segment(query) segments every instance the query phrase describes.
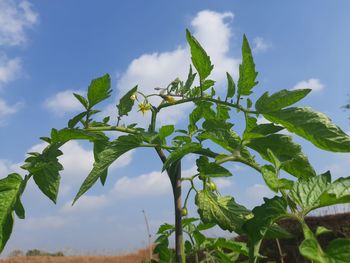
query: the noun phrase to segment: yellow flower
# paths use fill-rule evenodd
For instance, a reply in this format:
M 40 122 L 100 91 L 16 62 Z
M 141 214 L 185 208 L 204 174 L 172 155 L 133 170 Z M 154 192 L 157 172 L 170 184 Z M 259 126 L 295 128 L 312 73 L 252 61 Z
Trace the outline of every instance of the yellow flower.
M 173 104 L 171 103 L 175 103 L 175 101 L 176 101 L 174 97 L 170 96 L 166 96 L 164 97 L 165 101 L 168 101 L 166 102 Z
M 140 110 L 143 114 L 151 109 L 151 104 L 148 102 L 145 101 L 143 102 L 138 105 L 139 109 L 139 112 Z

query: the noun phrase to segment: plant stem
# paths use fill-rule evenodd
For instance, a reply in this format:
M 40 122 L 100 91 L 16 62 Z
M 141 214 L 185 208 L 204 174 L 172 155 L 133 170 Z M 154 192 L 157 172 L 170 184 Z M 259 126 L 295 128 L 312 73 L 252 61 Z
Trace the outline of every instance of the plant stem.
M 182 216 L 181 212 L 182 208 L 181 193 L 181 182 L 182 184 L 181 175 L 181 160 L 176 163 L 175 167 L 171 167 L 167 169 L 167 173 L 171 182 L 173 193 L 174 200 L 175 214 L 175 263 L 185 263 L 186 259 L 184 253 L 183 235 L 182 222 Z M 156 120 L 158 109 L 152 108 L 152 114 L 151 123 L 149 127 L 149 132 L 153 132 L 155 129 Z M 160 159 L 164 163 L 167 159 L 162 149 L 156 144 L 154 147 Z
M 280 243 L 278 239 L 276 239 L 276 242 L 278 249 L 280 257 L 280 259 L 281 263 L 285 263 L 284 262 L 283 256 L 284 257 L 281 247 Z
M 152 255 L 153 255 L 152 251 L 151 238 L 150 230 L 148 220 L 146 215 L 145 210 L 142 210 L 142 212 L 143 212 L 146 225 L 148 235 L 148 239 L 149 253 L 149 257 L 150 261 L 151 261 L 153 257 Z
M 175 210 L 175 252 L 176 256 L 175 261 L 177 263 L 185 263 L 186 261 L 184 253 L 183 242 L 182 216 L 181 212 L 182 208 L 181 191 L 181 161 L 178 161 L 178 162 L 175 168 L 174 175 L 175 175 L 173 187 L 174 202 Z
M 135 130 L 135 129 L 123 127 L 117 126 L 102 126 L 98 127 L 89 127 L 84 130 L 89 131 L 118 131 L 131 134 L 139 134 L 139 131 Z
M 176 102 L 168 103 L 164 103 L 160 104 L 157 108 L 158 111 L 164 108 L 172 106 L 189 102 L 206 101 L 207 101 L 228 106 L 234 108 L 235 108 L 247 113 L 257 114 L 259 112 L 253 111 L 251 111 L 244 108 L 240 105 L 236 103 L 232 103 L 225 101 L 223 101 L 207 97 L 195 97 L 193 98 L 187 98 L 175 101 Z

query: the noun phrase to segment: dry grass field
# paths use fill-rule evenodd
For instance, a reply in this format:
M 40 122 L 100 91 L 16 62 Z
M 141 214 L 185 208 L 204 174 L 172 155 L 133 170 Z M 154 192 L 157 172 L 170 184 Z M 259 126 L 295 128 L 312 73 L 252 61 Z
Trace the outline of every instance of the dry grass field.
M 139 263 L 143 260 L 149 260 L 149 249 L 144 249 L 138 251 L 134 253 L 124 255 L 116 256 L 74 256 L 52 257 L 42 256 L 18 257 L 14 257 L 4 260 L 0 260 L 0 263 Z

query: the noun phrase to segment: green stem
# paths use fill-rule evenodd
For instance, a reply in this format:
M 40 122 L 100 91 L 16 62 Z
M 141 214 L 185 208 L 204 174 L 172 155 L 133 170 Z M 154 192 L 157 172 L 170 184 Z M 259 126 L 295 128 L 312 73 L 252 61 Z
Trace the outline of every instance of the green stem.
M 258 164 L 252 163 L 244 158 L 240 156 L 231 155 L 216 161 L 217 164 L 221 164 L 229 161 L 238 162 L 245 164 L 249 166 L 259 172 L 261 172 L 261 168 Z
M 129 128 L 118 126 L 102 126 L 98 127 L 89 127 L 84 130 L 89 131 L 117 131 L 132 134 L 137 134 L 141 133 L 139 131 L 135 129 Z
M 259 112 L 255 111 L 251 111 L 244 108 L 240 105 L 236 103 L 232 103 L 225 101 L 223 101 L 207 97 L 196 97 L 194 98 L 188 98 L 180 100 L 178 100 L 172 103 L 163 103 L 158 106 L 157 109 L 159 111 L 163 108 L 164 108 L 185 103 L 189 102 L 206 101 L 228 106 L 234 108 L 235 108 L 247 113 L 257 114 Z

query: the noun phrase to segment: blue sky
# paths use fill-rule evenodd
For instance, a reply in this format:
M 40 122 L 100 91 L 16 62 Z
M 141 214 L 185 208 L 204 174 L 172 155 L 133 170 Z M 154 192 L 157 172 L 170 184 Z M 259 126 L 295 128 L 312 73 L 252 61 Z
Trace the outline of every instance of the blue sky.
M 213 76 L 217 81 L 219 90 L 223 91 L 225 86 L 225 71 L 231 72 L 236 80 L 242 35 L 246 34 L 252 46 L 259 76 L 260 85 L 255 89 L 257 98 L 266 90 L 273 92 L 284 88 L 288 89 L 308 87 L 313 89 L 311 95 L 300 103 L 324 112 L 346 132 L 350 131 L 348 113 L 342 111 L 341 106 L 347 103 L 350 49 L 350 15 L 350 4 L 347 0 L 331 1 L 208 1 L 44 1 L 0 0 L 0 134 L 1 138 L 0 159 L 0 178 L 11 172 L 18 171 L 27 151 L 41 150 L 43 146 L 38 138 L 49 134 L 51 127 L 63 128 L 70 117 L 81 110 L 71 95 L 72 91 L 84 93 L 91 79 L 107 73 L 111 74 L 114 92 L 111 100 L 100 106 L 104 113 L 114 115 L 115 103 L 121 94 L 137 84 L 146 92 L 165 85 L 177 77 L 185 78 L 190 63 L 188 49 L 185 40 L 185 28 L 189 28 L 206 48 L 215 65 Z M 146 210 L 153 234 L 161 222 L 172 222 L 172 203 L 169 183 L 165 175 L 160 174 L 161 165 L 152 151 L 143 149 L 135 151 L 125 156 L 114 165 L 105 187 L 97 185 L 74 207 L 70 207 L 70 202 L 92 165 L 92 154 L 89 144 L 72 142 L 62 148 L 65 154 L 61 160 L 65 167 L 58 204 L 54 205 L 41 194 L 34 184 L 29 184 L 23 198 L 27 219 L 16 220 L 14 234 L 8 244 L 5 254 L 16 248 L 24 250 L 34 248 L 71 251 L 75 253 L 113 253 L 131 250 L 145 246 L 147 237 L 142 211 Z M 239 202 L 250 207 L 260 203 L 263 197 L 271 195 L 258 175 L 251 170 L 237 165 L 226 166 L 235 174 L 232 178 L 218 181 L 219 188 L 223 193 L 235 196 Z M 330 169 L 335 177 L 348 176 L 346 166 L 350 161 L 350 154 L 334 154 L 321 151 L 299 138 L 295 139 L 301 143 L 318 173 Z M 180 126 L 186 125 L 186 114 L 191 108 L 187 106 L 160 115 L 161 124 L 174 123 Z M 138 121 L 145 125 L 149 119 L 134 111 L 125 122 Z M 194 157 L 184 159 L 185 174 L 190 175 L 194 170 Z M 195 208 L 190 206 L 191 214 L 195 216 Z

